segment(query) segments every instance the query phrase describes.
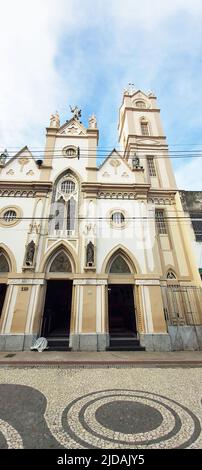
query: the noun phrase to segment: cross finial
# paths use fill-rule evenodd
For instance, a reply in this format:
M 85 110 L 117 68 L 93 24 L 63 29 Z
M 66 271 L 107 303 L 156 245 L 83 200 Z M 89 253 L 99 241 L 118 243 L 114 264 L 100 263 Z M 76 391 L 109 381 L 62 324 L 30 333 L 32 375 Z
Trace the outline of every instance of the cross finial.
M 128 92 L 131 96 L 135 91 L 135 87 L 134 83 L 129 83 L 128 86 L 129 84 L 128 88 Z

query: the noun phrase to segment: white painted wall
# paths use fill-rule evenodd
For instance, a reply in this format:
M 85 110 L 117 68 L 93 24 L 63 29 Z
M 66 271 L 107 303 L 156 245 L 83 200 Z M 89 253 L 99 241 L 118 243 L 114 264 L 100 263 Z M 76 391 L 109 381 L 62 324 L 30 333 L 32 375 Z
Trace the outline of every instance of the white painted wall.
M 54 157 L 52 163 L 53 168 L 51 172 L 51 180 L 54 181 L 60 173 L 69 168 L 76 171 L 80 176 L 81 180 L 85 181 L 86 177 L 87 177 L 86 166 L 88 166 L 88 151 L 87 151 L 89 147 L 88 138 L 84 137 L 85 138 L 77 138 L 73 136 L 69 137 L 60 137 L 56 138 L 54 150 Z M 75 146 L 80 148 L 80 157 L 79 161 L 78 158 L 66 157 L 62 155 L 62 149 L 65 147 L 70 145 Z
M 27 233 L 30 225 L 35 203 L 35 198 L 7 198 L 3 197 L 5 198 L 1 198 L 1 208 L 14 205 L 20 207 L 22 211 L 22 217 L 29 217 L 28 221 L 23 219 L 16 225 L 8 227 L 0 227 L 0 242 L 5 244 L 11 250 L 15 257 L 17 265 L 17 271 L 22 273 L 22 267 L 24 258 L 26 241 L 27 239 Z

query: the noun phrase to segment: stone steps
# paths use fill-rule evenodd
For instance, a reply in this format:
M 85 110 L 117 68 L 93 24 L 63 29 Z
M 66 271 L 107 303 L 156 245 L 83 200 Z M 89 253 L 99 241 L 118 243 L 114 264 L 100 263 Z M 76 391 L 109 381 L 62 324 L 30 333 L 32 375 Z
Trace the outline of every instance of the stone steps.
M 60 336 L 56 337 L 48 337 L 46 338 L 48 342 L 48 347 L 49 347 L 48 351 L 71 351 L 71 348 L 69 348 L 69 337 L 67 336 Z
M 115 337 L 111 336 L 110 339 L 110 344 L 108 348 L 107 347 L 107 351 L 131 351 L 129 350 L 138 351 L 143 351 L 146 349 L 145 348 L 141 346 L 139 341 L 135 336 L 134 338 L 130 336 L 128 337 Z

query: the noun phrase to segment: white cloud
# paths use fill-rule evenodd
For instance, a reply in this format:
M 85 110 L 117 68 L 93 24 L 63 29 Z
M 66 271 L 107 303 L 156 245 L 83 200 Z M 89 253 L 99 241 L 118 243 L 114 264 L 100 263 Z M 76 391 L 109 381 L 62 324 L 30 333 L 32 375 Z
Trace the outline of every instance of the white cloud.
M 201 190 L 202 172 L 202 158 L 198 157 L 194 157 L 191 161 L 185 162 L 179 166 L 177 170 L 175 170 L 175 174 L 177 185 L 179 189 L 197 191 Z
M 48 123 L 49 115 L 57 109 L 65 120 L 69 116 L 68 103 L 81 105 L 84 109 L 84 114 L 94 111 L 98 116 L 102 146 L 114 146 L 117 139 L 117 121 L 122 89 L 133 80 L 136 86 L 146 90 L 153 88 L 160 97 L 160 104 L 163 110 L 165 128 L 171 143 L 190 139 L 195 128 L 200 136 L 202 91 L 200 86 L 201 74 L 200 62 L 202 43 L 201 27 L 202 15 L 202 0 L 145 0 L 141 2 L 137 0 L 85 0 L 36 0 L 32 2 L 25 0 L 8 0 L 1 5 L 0 52 L 0 147 L 19 147 L 25 145 L 42 147 L 44 139 L 44 128 Z M 187 162 L 176 170 L 178 184 L 185 188 L 195 187 L 200 188 L 200 158 L 196 161 Z
M 64 77 L 60 76 L 55 62 L 59 50 L 61 38 L 65 28 L 70 32 L 74 30 L 78 14 L 76 18 L 72 2 L 67 3 L 63 0 L 56 2 L 52 0 L 36 0 L 32 2 L 25 0 L 18 0 L 18 2 L 7 0 L 1 8 L 0 45 L 1 43 L 0 56 L 1 71 L 0 78 L 0 146 L 16 147 L 25 143 L 32 145 L 41 144 L 42 129 L 48 124 L 48 119 L 51 112 L 55 111 L 64 91 L 70 95 L 71 91 L 65 84 Z M 30 140 L 25 142 L 24 138 Z

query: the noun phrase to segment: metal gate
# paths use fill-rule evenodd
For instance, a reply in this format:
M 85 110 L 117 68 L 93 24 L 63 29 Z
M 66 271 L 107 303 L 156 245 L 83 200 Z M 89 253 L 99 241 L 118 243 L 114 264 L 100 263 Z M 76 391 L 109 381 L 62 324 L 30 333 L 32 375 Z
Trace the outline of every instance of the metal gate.
M 161 286 L 163 300 L 164 310 L 165 319 L 168 325 L 196 325 L 200 324 L 200 313 L 202 313 L 202 288 L 193 286 L 167 285 Z

